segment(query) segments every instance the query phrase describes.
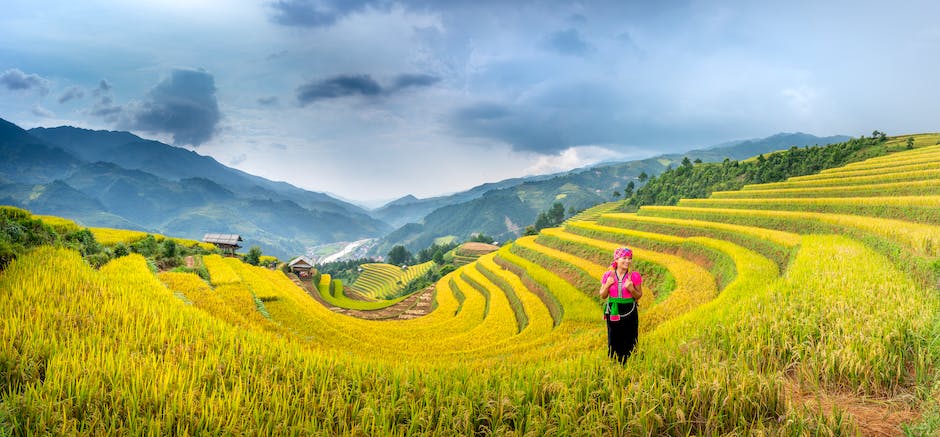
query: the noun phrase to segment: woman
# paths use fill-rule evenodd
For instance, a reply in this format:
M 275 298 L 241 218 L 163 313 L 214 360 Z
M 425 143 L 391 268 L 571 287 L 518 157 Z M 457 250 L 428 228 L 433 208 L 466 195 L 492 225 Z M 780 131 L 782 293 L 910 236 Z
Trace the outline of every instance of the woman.
M 599 297 L 607 299 L 604 315 L 607 324 L 608 342 L 608 355 L 622 363 L 630 356 L 637 342 L 638 330 L 637 300 L 642 296 L 642 277 L 638 272 L 629 270 L 632 259 L 632 252 L 629 248 L 623 247 L 614 250 L 614 259 L 609 270 L 601 278 L 602 285 L 599 291 Z

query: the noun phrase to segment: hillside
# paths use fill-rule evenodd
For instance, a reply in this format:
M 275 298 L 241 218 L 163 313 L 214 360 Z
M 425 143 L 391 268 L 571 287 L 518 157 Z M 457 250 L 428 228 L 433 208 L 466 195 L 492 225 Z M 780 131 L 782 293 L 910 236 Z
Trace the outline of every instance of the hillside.
M 633 208 L 643 205 L 674 205 L 680 198 L 704 198 L 716 191 L 737 190 L 746 185 L 781 181 L 787 178 L 813 174 L 823 170 L 882 155 L 897 145 L 898 140 L 882 134 L 868 138 L 863 137 L 822 147 L 791 148 L 766 155 L 761 154 L 743 161 L 727 160 L 720 163 L 695 164 L 688 160 L 682 161 L 680 165 L 652 178 L 648 183 L 638 189 L 626 204 Z
M 685 157 L 706 162 L 720 162 L 725 159 L 737 160 L 794 146 L 825 145 L 849 140 L 844 136 L 818 137 L 801 133 L 775 135 L 767 138 L 733 142 L 682 154 L 669 154 L 647 159 L 613 164 L 606 164 L 554 175 L 515 179 L 476 188 L 468 192 L 423 201 L 410 199 L 400 200 L 378 210 L 379 216 L 390 223 L 400 223 L 404 218 L 413 222 L 400 227 L 382 239 L 369 253 L 382 256 L 395 245 L 404 245 L 413 251 L 422 249 L 439 237 L 454 236 L 459 240 L 467 240 L 472 234 L 483 233 L 501 241 L 518 237 L 527 226 L 533 224 L 538 214 L 550 208 L 555 201 L 561 202 L 567 209 L 579 211 L 600 203 L 612 200 L 614 191 L 622 192 L 630 180 L 638 187 L 644 183 L 637 178 L 643 173 L 654 176 L 680 164 Z M 414 219 L 425 211 L 429 211 L 419 221 Z M 403 215 L 396 219 L 395 213 Z
M 23 129 L 0 119 L 0 152 L 9 157 L 0 168 L 0 203 L 27 208 L 36 213 L 65 216 L 88 226 L 119 227 L 197 239 L 210 232 L 239 233 L 246 237 L 245 246 L 260 245 L 263 251 L 283 258 L 306 251 L 307 246 L 379 236 L 391 231 L 388 225 L 373 218 L 363 209 L 320 193 L 305 191 L 282 182 L 274 182 L 227 167 L 210 158 L 188 150 L 141 138 L 126 132 L 94 131 L 69 127 Z
M 18 181 L 26 183 L 33 183 L 37 181 L 50 182 L 61 175 L 66 174 L 83 162 L 63 149 L 54 146 L 30 135 L 22 129 L 6 120 L 0 119 L 0 150 L 5 158 L 0 162 L 0 176 L 8 183 Z
M 70 127 L 34 128 L 27 133 L 63 149 L 88 162 L 102 161 L 116 164 L 126 169 L 139 170 L 171 181 L 195 178 L 209 180 L 244 196 L 263 199 L 289 200 L 309 209 L 353 215 L 358 221 L 366 212 L 359 207 L 323 194 L 300 189 L 284 182 L 272 181 L 225 166 L 211 158 L 186 149 L 172 146 L 156 141 L 143 139 L 127 132 L 98 131 Z
M 699 435 L 936 435 L 940 428 L 940 346 L 936 342 L 940 312 L 940 134 L 917 135 L 913 150 L 906 150 L 904 136 L 883 144 L 889 154 L 775 183 L 752 184 L 703 199 L 683 199 L 675 206 L 643 206 L 635 213 L 607 212 L 607 205 L 534 236 L 521 238 L 446 275 L 436 285 L 436 310 L 416 320 L 377 322 L 336 314 L 317 302 L 281 273 L 212 255 L 204 257 L 210 280 L 186 273 L 152 273 L 140 255 L 124 256 L 95 271 L 74 251 L 46 246 L 22 255 L 0 275 L 0 384 L 0 428 L 27 434 L 111 433 L 248 434 L 508 434 Z M 635 269 L 643 274 L 645 292 L 639 303 L 640 343 L 623 368 L 607 358 L 600 302 L 594 295 L 615 247 L 632 247 Z
M 419 199 L 411 195 L 404 196 L 372 211 L 375 217 L 388 223 L 395 227 L 400 227 L 409 223 L 418 223 L 430 213 L 438 209 L 458 204 L 472 201 L 481 197 L 491 191 L 512 187 L 527 182 L 534 182 L 547 179 L 552 176 L 535 176 L 527 178 L 513 178 L 494 183 L 485 183 L 465 191 L 450 195 Z

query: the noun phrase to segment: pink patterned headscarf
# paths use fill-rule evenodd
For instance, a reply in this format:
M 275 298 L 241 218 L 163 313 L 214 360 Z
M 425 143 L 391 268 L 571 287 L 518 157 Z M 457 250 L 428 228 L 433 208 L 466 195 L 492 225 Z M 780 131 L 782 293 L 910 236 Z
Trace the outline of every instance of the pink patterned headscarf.
M 626 257 L 632 259 L 632 250 L 628 248 L 624 247 L 622 247 L 617 249 L 614 251 L 614 255 L 613 257 L 614 261 L 622 257 Z

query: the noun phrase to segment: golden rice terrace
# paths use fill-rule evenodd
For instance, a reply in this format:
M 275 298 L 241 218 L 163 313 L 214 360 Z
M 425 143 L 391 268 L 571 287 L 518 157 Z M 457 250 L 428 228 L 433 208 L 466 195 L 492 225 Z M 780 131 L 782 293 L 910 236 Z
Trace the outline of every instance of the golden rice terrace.
M 365 320 L 330 311 L 282 273 L 215 256 L 205 257 L 210 282 L 188 273 L 152 273 L 139 255 L 121 257 L 95 271 L 76 252 L 45 246 L 15 260 L 0 276 L 0 435 L 72 434 L 447 435 L 687 435 L 928 434 L 937 432 L 940 313 L 937 278 L 940 267 L 940 148 L 935 135 L 919 135 L 915 148 L 812 175 L 681 202 L 674 207 L 644 207 L 634 214 L 619 213 L 609 204 L 478 258 L 443 277 L 435 286 L 435 310 L 412 320 Z M 623 368 L 608 359 L 600 301 L 594 297 L 614 247 L 630 246 L 649 286 L 640 303 L 640 342 Z M 366 279 L 358 286 L 377 297 L 388 291 L 382 281 Z

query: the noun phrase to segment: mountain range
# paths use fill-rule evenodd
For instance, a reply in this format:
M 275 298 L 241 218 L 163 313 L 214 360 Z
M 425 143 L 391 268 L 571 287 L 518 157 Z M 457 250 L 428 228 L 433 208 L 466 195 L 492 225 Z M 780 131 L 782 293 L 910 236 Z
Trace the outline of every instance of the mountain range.
M 71 218 L 87 226 L 112 227 L 162 233 L 199 240 L 208 232 L 242 234 L 246 245 L 259 244 L 265 253 L 283 257 L 304 253 L 312 245 L 382 236 L 392 230 L 391 226 L 372 217 L 367 210 L 324 194 L 304 190 L 283 182 L 275 182 L 224 166 L 213 159 L 188 150 L 141 138 L 126 132 L 95 131 L 70 127 L 23 129 L 0 118 L 0 151 L 6 158 L 0 166 L 0 203 L 24 207 L 38 214 L 50 214 Z
M 549 209 L 554 202 L 560 202 L 568 210 L 578 211 L 603 202 L 614 200 L 613 192 L 622 192 L 629 182 L 633 181 L 636 188 L 642 185 L 641 173 L 651 177 L 679 164 L 684 157 L 705 162 L 717 162 L 726 159 L 739 160 L 795 146 L 823 145 L 847 141 L 851 137 L 839 136 L 819 137 L 803 133 L 781 133 L 765 138 L 730 142 L 684 153 L 667 154 L 641 160 L 597 165 L 553 175 L 512 179 L 485 185 L 454 195 L 420 200 L 410 196 L 395 201 L 375 211 L 376 216 L 390 222 L 393 217 L 410 221 L 383 238 L 369 252 L 374 255 L 383 255 L 395 245 L 403 245 L 411 251 L 419 250 L 432 244 L 439 238 L 450 237 L 459 241 L 469 239 L 472 234 L 483 233 L 500 241 L 517 237 L 527 225 L 534 223 L 538 214 Z M 422 220 L 411 220 L 422 215 Z
M 84 225 L 141 230 L 200 240 L 204 233 L 237 233 L 245 238 L 245 246 L 258 244 L 265 253 L 285 258 L 304 253 L 313 245 L 378 238 L 367 253 L 380 256 L 399 243 L 416 252 L 444 236 L 462 241 L 481 232 L 502 241 L 516 237 L 554 202 L 561 202 L 567 210 L 579 210 L 612 199 L 613 191 L 622 191 L 630 180 L 639 186 L 639 174 L 656 175 L 686 158 L 706 160 L 741 159 L 789 147 L 846 141 L 849 137 L 837 136 L 822 138 L 800 133 L 780 134 L 763 139 L 732 142 L 705 149 L 621 163 L 609 163 L 557 174 L 510 179 L 481 185 L 460 193 L 424 199 L 406 196 L 371 211 L 323 193 L 305 190 L 283 182 L 276 182 L 234 169 L 193 151 L 142 138 L 127 132 L 98 131 L 69 127 L 23 129 L 0 118 L 0 152 L 5 158 L 0 163 L 0 203 L 23 207 L 36 213 L 68 217 Z

